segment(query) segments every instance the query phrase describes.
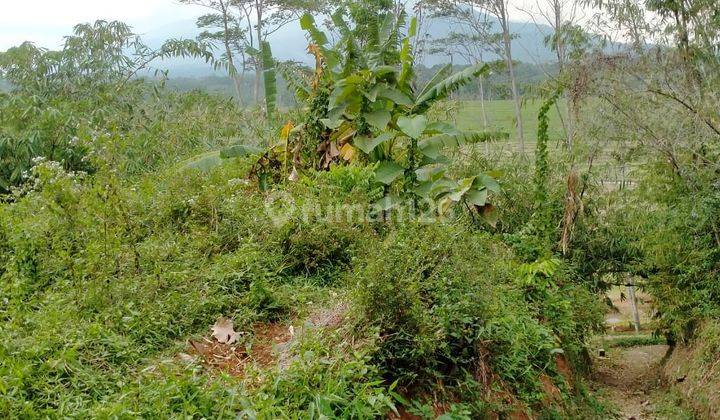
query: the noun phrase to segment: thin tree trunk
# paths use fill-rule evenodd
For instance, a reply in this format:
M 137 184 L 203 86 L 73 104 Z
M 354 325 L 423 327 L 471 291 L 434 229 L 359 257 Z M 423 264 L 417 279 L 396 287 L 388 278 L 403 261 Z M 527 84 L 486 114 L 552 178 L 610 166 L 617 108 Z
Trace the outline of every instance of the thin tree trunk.
M 235 87 L 236 99 L 241 106 L 242 104 L 241 87 L 241 83 L 238 79 L 237 67 L 235 65 L 231 48 L 230 47 L 230 41 L 228 21 L 228 12 L 227 7 L 222 0 L 220 4 L 223 20 L 224 38 L 224 42 L 228 63 L 230 67 L 229 71 Z
M 627 286 L 628 296 L 629 300 L 630 299 L 633 316 L 634 327 L 637 334 L 640 332 L 641 327 L 639 314 L 635 292 L 635 288 L 633 284 L 633 280 L 634 279 L 630 278 Z
M 570 95 L 566 91 L 563 96 L 565 100 L 566 106 L 566 125 L 565 123 L 567 137 L 566 144 L 568 151 L 572 152 L 573 148 L 575 128 L 574 119 L 574 111 L 570 108 L 572 107 Z
M 559 0 L 555 0 L 553 3 L 554 8 L 555 26 L 555 30 L 556 54 L 558 59 L 559 73 L 563 75 L 564 69 L 565 53 L 564 48 L 564 44 L 562 36 L 562 30 L 563 32 L 562 23 L 562 10 L 561 5 Z
M 524 135 L 523 124 L 519 96 L 512 58 L 510 42 L 511 42 L 509 32 L 506 25 L 504 25 L 503 32 L 506 60 L 511 82 L 511 88 L 514 104 L 516 120 L 517 135 L 519 142 L 520 153 L 525 153 Z
M 256 10 L 256 16 L 257 20 L 256 25 L 257 50 L 262 54 L 262 30 L 263 8 L 263 4 L 262 0 L 255 0 Z M 255 73 L 254 100 L 257 106 L 260 102 L 260 86 L 262 75 L 262 61 L 260 56 L 255 59 Z
M 237 75 L 232 77 L 234 84 L 235 91 L 236 95 L 236 99 L 239 105 L 243 107 L 242 91 L 241 87 L 242 83 L 239 77 Z
M 479 90 L 481 109 L 482 119 L 483 123 L 483 127 L 486 129 L 488 125 L 487 115 L 486 112 L 485 106 L 484 89 L 484 85 L 483 80 L 481 77 L 479 80 Z
M 483 127 L 486 131 L 488 126 L 487 116 L 485 108 L 484 87 L 483 79 L 481 76 L 479 79 L 479 93 L 480 97 L 481 113 L 483 123 Z M 489 146 L 487 140 L 484 143 L 485 154 L 489 156 Z
M 554 0 L 553 3 L 555 23 L 555 45 L 558 64 L 558 72 L 559 78 L 562 82 L 565 72 L 565 48 L 563 35 L 562 6 L 560 0 Z M 567 117 L 565 120 L 564 125 L 567 138 L 566 141 L 566 146 L 568 151 L 572 151 L 573 147 L 574 129 L 573 113 L 571 109 L 570 97 L 566 89 L 563 95 L 566 101 Z

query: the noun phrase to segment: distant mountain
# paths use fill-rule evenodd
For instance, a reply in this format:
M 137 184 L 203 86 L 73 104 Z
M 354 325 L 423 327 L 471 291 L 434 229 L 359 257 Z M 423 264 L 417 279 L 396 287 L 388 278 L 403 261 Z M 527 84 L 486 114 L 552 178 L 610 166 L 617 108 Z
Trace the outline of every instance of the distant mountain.
M 521 22 L 511 22 L 511 31 L 517 36 L 513 41 L 513 59 L 528 63 L 542 64 L 554 61 L 555 56 L 544 44 L 544 37 L 552 32 L 550 26 Z M 292 60 L 312 64 L 312 59 L 306 52 L 307 44 L 306 35 L 297 21 L 289 24 L 274 34 L 270 39 L 274 55 L 281 60 Z M 153 46 L 159 46 L 164 41 L 170 38 L 195 38 L 199 33 L 194 20 L 185 20 L 162 26 L 142 35 L 146 42 Z M 201 61 L 178 59 L 171 59 L 164 62 L 161 66 L 170 69 L 172 76 L 181 77 L 198 77 L 222 73 L 215 72 Z M 432 23 L 429 31 L 432 37 L 444 37 L 451 31 L 451 23 L 440 20 Z M 444 55 L 432 55 L 424 58 L 423 64 L 430 66 L 447 62 L 448 58 Z M 489 53 L 485 59 L 490 60 L 500 58 Z M 465 64 L 462 59 L 456 58 L 455 64 Z
M 552 33 L 552 28 L 547 25 L 537 25 L 533 23 L 512 21 L 510 24 L 511 33 L 515 35 L 515 39 L 512 42 L 512 47 L 513 59 L 522 62 L 537 64 L 542 64 L 552 62 L 556 60 L 555 54 L 545 46 L 544 41 L 545 36 Z M 446 36 L 453 31 L 457 31 L 457 29 L 452 27 L 451 23 L 445 20 L 437 20 L 432 22 L 428 31 L 433 38 L 441 38 Z M 430 56 L 426 58 L 424 64 L 429 65 L 448 62 L 447 56 L 443 55 Z M 498 59 L 502 57 L 490 53 L 487 53 L 484 58 L 489 61 Z M 494 23 L 495 27 L 500 28 L 495 18 L 490 17 L 489 20 Z M 469 64 L 460 59 L 456 59 L 459 64 Z

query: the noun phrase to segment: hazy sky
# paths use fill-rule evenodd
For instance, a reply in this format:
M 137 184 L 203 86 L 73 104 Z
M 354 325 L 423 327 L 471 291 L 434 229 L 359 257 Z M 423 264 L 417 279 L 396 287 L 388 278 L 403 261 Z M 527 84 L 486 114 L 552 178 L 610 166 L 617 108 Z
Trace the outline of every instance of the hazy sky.
M 56 48 L 61 45 L 63 36 L 71 33 L 72 28 L 76 23 L 91 22 L 98 19 L 113 20 L 120 20 L 132 25 L 137 33 L 144 33 L 170 23 L 194 18 L 202 13 L 202 9 L 192 6 L 182 5 L 172 0 L 30 0 L 26 1 L 0 0 L 0 51 L 29 40 L 45 47 Z
M 203 13 L 204 9 L 194 6 L 181 5 L 175 0 L 18 0 L 0 0 L 0 52 L 28 40 L 40 46 L 57 49 L 62 43 L 62 37 L 71 33 L 72 28 L 76 23 L 91 22 L 98 19 L 113 20 L 120 20 L 131 25 L 137 33 L 143 34 L 175 22 L 193 19 Z M 527 14 L 516 10 L 511 12 L 511 19 L 529 21 Z M 534 5 L 536 0 L 513 0 L 512 3 Z

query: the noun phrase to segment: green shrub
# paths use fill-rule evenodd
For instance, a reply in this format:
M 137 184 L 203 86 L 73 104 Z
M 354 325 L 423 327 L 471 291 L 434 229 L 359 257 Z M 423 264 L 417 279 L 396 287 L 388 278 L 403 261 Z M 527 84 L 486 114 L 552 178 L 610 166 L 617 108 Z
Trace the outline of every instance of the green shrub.
M 388 378 L 398 379 L 403 387 L 425 386 L 440 381 L 448 387 L 468 382 L 467 372 L 473 372 L 479 363 L 489 363 L 491 370 L 519 395 L 531 403 L 542 400 L 539 382 L 540 373 L 555 375 L 555 352 L 577 352 L 583 345 L 582 341 L 601 323 L 601 312 L 589 293 L 582 294 L 574 287 L 551 288 L 546 293 L 553 298 L 549 304 L 539 304 L 529 299 L 516 280 L 519 267 L 510 251 L 492 237 L 482 234 L 469 234 L 451 226 L 405 226 L 394 231 L 368 257 L 367 263 L 356 270 L 351 278 L 357 283 L 356 297 L 365 322 L 379 329 L 379 347 L 373 358 Z M 591 307 L 574 310 L 572 299 L 578 297 Z
M 305 225 L 293 225 L 288 230 L 287 235 L 283 243 L 283 247 L 286 265 L 292 273 L 311 275 L 324 272 L 336 272 L 348 267 L 356 251 L 355 247 L 361 242 L 362 236 L 369 233 L 351 225 L 333 222 L 323 222 L 320 221 Z
M 301 337 L 293 351 L 294 357 L 286 368 L 272 371 L 269 378 L 256 393 L 251 393 L 243 403 L 244 407 L 243 412 L 250 416 L 273 418 L 291 417 L 328 418 L 374 418 L 383 416 L 395 409 L 394 385 L 383 380 L 378 367 L 372 364 L 371 350 L 376 346 L 372 340 L 360 343 L 350 343 L 347 339 L 347 333 L 343 327 L 336 331 L 327 333 L 321 331 L 311 332 Z
M 370 192 L 373 182 L 374 172 L 370 166 L 354 165 L 332 165 L 329 171 L 318 172 L 314 173 L 314 177 L 321 183 L 326 183 L 334 187 L 338 187 L 341 193 L 348 194 L 363 192 Z

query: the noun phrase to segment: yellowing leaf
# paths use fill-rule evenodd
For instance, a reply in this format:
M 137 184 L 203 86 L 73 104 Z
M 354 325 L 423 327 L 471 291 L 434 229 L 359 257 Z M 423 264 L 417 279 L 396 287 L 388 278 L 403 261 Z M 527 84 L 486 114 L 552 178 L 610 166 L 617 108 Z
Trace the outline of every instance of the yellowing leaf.
M 444 216 L 452 205 L 453 201 L 450 197 L 445 197 L 440 200 L 437 204 L 437 212 L 439 216 Z
M 351 143 L 347 143 L 340 149 L 340 154 L 344 160 L 350 162 L 354 160 L 356 158 L 357 154 L 357 149 L 350 144 Z
M 281 130 L 280 137 L 281 140 L 286 141 L 289 139 L 290 134 L 294 127 L 294 124 L 290 121 L 285 125 L 283 126 Z
M 336 142 L 330 142 L 330 146 L 329 155 L 331 158 L 334 158 L 340 155 L 340 151 L 338 150 Z
M 499 220 L 499 216 L 495 208 L 492 204 L 487 203 L 486 205 L 479 207 L 479 211 L 484 220 L 493 227 L 497 227 L 496 226 Z
M 232 320 L 221 316 L 211 328 L 213 332 L 212 336 L 220 343 L 225 344 L 232 344 L 237 341 L 238 333 L 234 331 L 234 326 Z

